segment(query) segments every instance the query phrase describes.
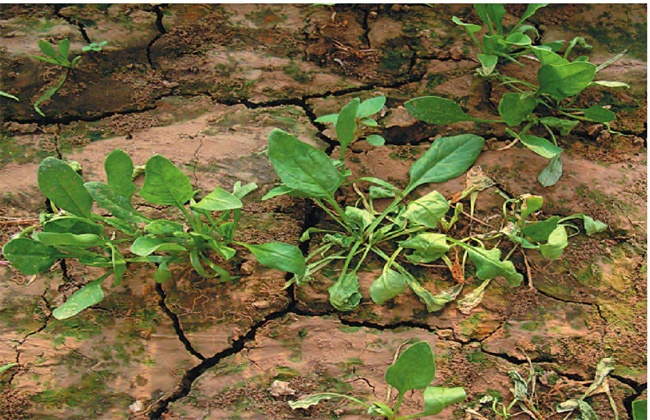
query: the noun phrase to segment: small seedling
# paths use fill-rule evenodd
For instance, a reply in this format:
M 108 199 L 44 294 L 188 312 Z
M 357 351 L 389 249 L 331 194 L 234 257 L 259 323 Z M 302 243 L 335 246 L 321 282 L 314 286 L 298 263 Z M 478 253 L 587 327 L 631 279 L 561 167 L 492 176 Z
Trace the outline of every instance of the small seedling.
M 530 52 L 533 41 L 526 33 L 532 33 L 535 39 L 540 35 L 534 26 L 526 24 L 526 20 L 533 16 L 537 10 L 546 6 L 548 4 L 529 4 L 517 23 L 507 32 L 502 22 L 506 12 L 504 4 L 474 4 L 474 10 L 485 25 L 488 33 L 483 35 L 482 42 L 478 41 L 475 34 L 484 29 L 479 25 L 465 23 L 455 16 L 451 19 L 454 23 L 463 27 L 476 47 L 482 52 L 477 55 L 482 68 L 477 71 L 482 77 L 492 76 L 500 58 L 502 59 L 522 65 L 517 58 Z M 550 43 L 545 45 L 550 48 L 558 48 L 557 43 Z
M 341 160 L 345 160 L 345 153 L 349 145 L 358 140 L 364 139 L 370 144 L 374 146 L 381 146 L 385 144 L 385 139 L 378 134 L 373 134 L 365 135 L 363 131 L 362 127 L 378 127 L 378 122 L 370 117 L 380 112 L 384 106 L 387 99 L 383 96 L 377 96 L 364 101 L 356 98 L 343 107 L 340 113 L 336 114 L 329 114 L 318 118 L 314 121 L 324 123 L 334 123 L 338 141 L 341 147 Z
M 154 155 L 146 163 L 144 184 L 138 195 L 150 204 L 178 209 L 185 217 L 185 224 L 175 220 L 153 219 L 136 210 L 132 202 L 137 189 L 132 180 L 134 165 L 129 155 L 118 148 L 107 156 L 105 163 L 107 183 L 87 182 L 67 163 L 52 157 L 45 158 L 38 169 L 38 184 L 41 191 L 58 211 L 53 214 L 42 214 L 40 226 L 32 226 L 4 245 L 2 252 L 12 266 L 27 275 L 45 273 L 58 259 L 77 259 L 82 265 L 106 268 L 105 274 L 84 286 L 52 313 L 58 320 L 73 316 L 103 299 L 102 282 L 112 274 L 114 285 L 119 285 L 130 263 L 154 263 L 158 268 L 154 275 L 155 282 L 163 283 L 173 276 L 169 265 L 189 263 L 201 277 L 220 277 L 224 282 L 232 279 L 231 275 L 218 264 L 232 259 L 236 253 L 232 245 L 239 245 L 251 251 L 261 264 L 298 275 L 304 274 L 304 261 L 301 251 L 295 246 L 279 242 L 254 245 L 236 241 L 235 235 L 241 215 L 242 198 L 258 187 L 254 184 L 236 183 L 231 193 L 219 187 L 198 201 L 194 200 L 195 192 L 188 177 L 171 162 L 161 155 Z M 108 211 L 112 217 L 103 216 L 92 212 L 93 203 Z
M 33 106 L 34 110 L 40 115 L 44 117 L 45 115 L 40 108 L 41 103 L 48 100 L 54 96 L 63 85 L 67 79 L 70 70 L 74 70 L 82 57 L 81 55 L 74 57 L 71 61 L 69 52 L 70 42 L 67 38 L 59 41 L 55 49 L 54 45 L 44 40 L 39 40 L 38 45 L 44 56 L 30 55 L 35 59 L 58 66 L 64 69 L 59 78 L 56 84 L 46 90 L 44 94 L 37 99 Z M 99 43 L 92 43 L 87 46 L 82 47 L 83 52 L 93 51 L 98 52 L 107 44 L 107 40 Z
M 335 398 L 344 398 L 365 408 L 369 416 L 379 416 L 391 420 L 404 420 L 437 415 L 447 407 L 463 401 L 466 397 L 466 393 L 462 387 L 449 388 L 430 386 L 435 376 L 436 369 L 434 357 L 429 342 L 418 342 L 410 347 L 401 354 L 394 364 L 389 367 L 385 374 L 386 383 L 398 391 L 397 399 L 391 407 L 391 401 L 380 402 L 376 401 L 372 402 L 365 401 L 348 395 L 328 392 L 313 394 L 296 401 L 288 402 L 292 409 L 305 409 L 317 404 L 323 400 Z M 424 404 L 424 410 L 420 413 L 408 415 L 399 415 L 399 411 L 406 393 L 415 390 L 423 390 Z

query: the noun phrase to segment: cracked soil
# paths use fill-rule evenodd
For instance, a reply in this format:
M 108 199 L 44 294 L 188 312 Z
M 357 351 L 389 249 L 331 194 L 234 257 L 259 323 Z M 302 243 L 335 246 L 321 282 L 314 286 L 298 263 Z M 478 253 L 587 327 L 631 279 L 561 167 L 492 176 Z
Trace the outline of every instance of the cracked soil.
M 52 310 L 97 274 L 91 269 L 66 260 L 44 275 L 28 277 L 0 263 L 0 364 L 17 363 L 0 375 L 0 419 L 212 419 L 359 418 L 364 413 L 339 401 L 328 401 L 306 410 L 292 411 L 286 401 L 315 392 L 329 391 L 382 400 L 389 391 L 382 376 L 402 344 L 413 339 L 430 342 L 437 360 L 436 385 L 465 387 L 469 398 L 439 414 L 442 419 L 499 418 L 480 398 L 488 394 L 512 401 L 510 369 L 526 377 L 532 366 L 541 377 L 534 403 L 544 419 L 561 419 L 554 405 L 583 394 L 603 357 L 613 356 L 616 366 L 609 379 L 610 392 L 621 419 L 630 417 L 631 401 L 645 397 L 647 382 L 646 168 L 647 16 L 644 4 L 549 5 L 531 19 L 546 41 L 583 35 L 593 47 L 589 60 L 600 64 L 627 47 L 629 53 L 604 71 L 603 78 L 630 83 L 630 90 L 597 90 L 584 100 L 610 105 L 618 112 L 613 135 L 602 127 L 582 125 L 561 141 L 565 174 L 557 185 L 543 189 L 535 179 L 547 161 L 524 148 L 499 149 L 509 137 L 502 131 L 472 122 L 433 127 L 414 120 L 402 106 L 406 100 L 431 93 L 452 98 L 476 115 L 494 116 L 500 87 L 483 85 L 475 76 L 475 50 L 450 17 L 476 20 L 470 5 L 400 5 L 214 4 L 4 5 L 0 5 L 0 89 L 21 98 L 19 103 L 0 97 L 0 244 L 35 222 L 48 207 L 36 184 L 37 165 L 46 156 L 79 161 L 86 180 L 102 180 L 104 156 L 117 147 L 129 152 L 137 166 L 158 152 L 186 171 L 196 188 L 206 193 L 218 185 L 229 190 L 236 181 L 257 183 L 260 188 L 246 200 L 239 238 L 253 244 L 277 240 L 297 245 L 305 229 L 329 223 L 308 201 L 284 196 L 263 202 L 259 199 L 279 182 L 264 152 L 269 131 L 278 127 L 336 157 L 332 127 L 315 122 L 316 117 L 335 112 L 354 97 L 387 96 L 387 106 L 378 121 L 388 144 L 378 149 L 355 143 L 348 163 L 355 175 L 372 176 L 404 184 L 410 165 L 437 137 L 472 132 L 486 138 L 487 146 L 476 163 L 497 184 L 478 196 L 472 229 L 489 231 L 503 203 L 495 188 L 514 196 L 527 193 L 545 196 L 544 214 L 565 216 L 582 212 L 608 224 L 607 232 L 591 237 L 576 235 L 558 261 L 512 256 L 518 272 L 528 273 L 525 283 L 514 289 L 498 279 L 489 287 L 481 304 L 466 315 L 454 303 L 432 314 L 410 291 L 381 306 L 373 304 L 366 291 L 359 309 L 343 314 L 331 308 L 326 294 L 333 275 L 318 275 L 310 285 L 285 289 L 286 273 L 264 268 L 242 250 L 227 269 L 240 278 L 228 283 L 201 278 L 189 268 L 176 270 L 172 281 L 155 285 L 152 267 L 129 268 L 123 284 L 109 289 L 103 302 L 66 321 L 53 319 Z M 59 77 L 56 68 L 33 59 L 39 39 L 55 40 L 69 38 L 73 53 L 89 42 L 109 41 L 101 53 L 85 54 L 60 91 L 42 107 L 47 117 L 38 116 L 30 105 Z M 433 293 L 454 284 L 447 271 L 429 266 L 421 273 Z M 601 392 L 587 399 L 601 419 L 615 419 L 607 394 Z M 435 186 L 447 198 L 463 190 L 465 176 Z M 403 407 L 405 414 L 422 410 L 421 395 L 407 394 Z M 364 291 L 378 274 L 371 261 L 359 277 Z M 523 5 L 508 5 L 509 17 L 521 15 Z M 340 203 L 355 201 L 354 191 L 343 192 Z M 468 277 L 464 295 L 481 283 Z M 140 210 L 156 215 L 162 209 L 142 206 Z M 423 196 L 435 187 L 423 186 L 416 191 Z

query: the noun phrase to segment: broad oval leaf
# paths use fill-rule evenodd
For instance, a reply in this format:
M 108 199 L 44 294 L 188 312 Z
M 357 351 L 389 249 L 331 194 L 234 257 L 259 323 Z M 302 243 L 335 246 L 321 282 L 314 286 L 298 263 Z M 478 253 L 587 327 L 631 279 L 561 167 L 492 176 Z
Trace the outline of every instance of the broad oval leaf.
M 427 387 L 424 392 L 425 407 L 424 412 L 425 415 L 435 415 L 440 413 L 447 407 L 454 404 L 459 403 L 465 400 L 467 396 L 465 390 L 461 387 L 448 388 L 440 387 Z
M 167 242 L 166 239 L 146 236 L 144 236 L 136 239 L 131 246 L 130 249 L 133 254 L 140 256 L 147 256 L 155 252 L 169 251 L 170 252 L 183 252 L 188 250 L 186 248 L 176 243 Z
M 316 119 L 315 122 L 324 123 L 333 123 L 335 124 L 338 118 L 339 114 L 327 114 Z
M 182 224 L 171 221 L 165 220 L 156 220 L 144 226 L 144 231 L 151 234 L 158 235 L 163 235 L 172 234 L 175 232 L 183 232 L 184 228 Z
M 51 247 L 34 240 L 26 238 L 18 238 L 10 241 L 3 246 L 2 251 L 4 256 L 11 265 L 22 273 L 28 275 L 32 275 L 47 272 L 55 261 L 66 256 L 66 255 Z
M 346 149 L 348 145 L 354 141 L 357 128 L 357 123 L 356 121 L 357 113 L 360 103 L 360 98 L 356 98 L 342 108 L 335 124 L 335 128 L 338 140 L 341 145 L 342 149 Z
M 465 113 L 459 105 L 455 102 L 445 98 L 434 96 L 429 96 L 411 99 L 403 105 L 411 115 L 420 120 L 430 124 L 443 125 L 466 121 L 474 121 L 475 118 Z
M 114 216 L 124 221 L 131 223 L 146 223 L 150 220 L 135 210 L 132 205 L 129 197 L 116 194 L 111 187 L 100 182 L 88 182 L 83 185 L 100 207 L 109 211 Z
M 43 224 L 43 231 L 46 232 L 63 233 L 86 234 L 102 235 L 104 227 L 85 218 L 74 216 L 63 216 L 54 218 L 48 221 Z
M 589 119 L 596 122 L 603 123 L 608 123 L 616 119 L 616 114 L 609 110 L 599 106 L 594 105 L 584 110 L 584 116 Z
M 168 263 L 166 259 L 159 264 L 159 265 L 155 273 L 154 274 L 154 279 L 156 282 L 161 284 L 164 283 L 171 278 L 172 274 L 168 267 Z
M 439 222 L 449 209 L 449 204 L 442 194 L 437 191 L 432 191 L 432 192 L 416 200 L 409 202 L 405 211 L 401 216 L 415 224 L 416 225 L 426 226 L 430 228 L 436 228 Z
M 370 145 L 378 147 L 378 146 L 382 146 L 384 145 L 386 140 L 382 136 L 375 134 L 371 134 L 373 135 L 370 135 L 365 139 Z
M 387 383 L 397 389 L 400 394 L 416 389 L 425 389 L 431 383 L 435 376 L 436 371 L 434 357 L 429 343 L 425 342 L 418 342 L 407 349 L 400 355 L 395 363 L 388 368 L 385 374 L 385 379 Z
M 520 32 L 516 32 L 509 35 L 505 38 L 505 42 L 509 44 L 522 47 L 523 46 L 530 46 L 532 42 L 532 40 L 526 35 Z
M 550 159 L 558 155 L 562 152 L 561 148 L 555 145 L 546 139 L 537 136 L 531 135 L 522 135 L 518 137 L 522 143 L 528 148 L 537 154 L 548 159 Z
M 357 110 L 356 115 L 357 118 L 360 119 L 366 118 L 372 115 L 381 111 L 386 101 L 386 97 L 382 96 L 378 96 L 366 100 L 360 103 Z
M 266 244 L 256 245 L 242 244 L 253 253 L 260 263 L 268 267 L 300 275 L 305 274 L 305 263 L 303 254 L 298 247 L 288 244 L 280 242 L 271 242 Z
M 85 309 L 100 302 L 104 299 L 104 294 L 101 285 L 106 276 L 104 276 L 99 279 L 87 284 L 73 294 L 64 304 L 53 310 L 52 314 L 56 319 L 61 320 L 66 319 L 78 314 Z
M 279 129 L 274 129 L 269 136 L 268 145 L 268 156 L 279 177 L 288 188 L 304 193 L 312 198 L 332 198 L 334 193 L 345 179 L 338 171 L 327 154 L 307 144 L 300 141 L 293 136 Z
M 359 284 L 357 275 L 353 273 L 347 273 L 345 276 L 328 288 L 328 290 L 330 297 L 330 302 L 334 308 L 340 311 L 351 311 L 358 307 L 362 297 L 359 291 Z
M 377 304 L 381 305 L 387 301 L 402 293 L 406 286 L 407 282 L 406 278 L 397 272 L 389 268 L 384 270 L 380 276 L 372 283 L 369 290 L 372 300 Z
M 536 56 L 539 60 L 542 65 L 561 64 L 569 64 L 570 62 L 553 51 L 557 51 L 552 48 L 553 47 L 548 45 L 539 47 L 535 46 L 531 46 L 531 49 Z M 564 46 L 562 42 L 559 46 L 560 47 Z
M 481 247 L 475 247 L 465 244 L 463 246 L 467 251 L 470 258 L 476 267 L 476 274 L 479 279 L 483 280 L 492 279 L 499 276 L 503 276 L 511 286 L 518 286 L 523 280 L 523 275 L 517 272 L 512 261 L 500 261 L 501 252 L 497 247 L 490 250 Z
M 525 94 L 513 93 L 506 93 L 503 96 L 499 104 L 498 109 L 499 114 L 504 120 L 508 126 L 517 126 L 527 119 L 529 115 L 533 112 L 537 105 L 537 100 L 533 97 Z
M 54 58 L 58 55 L 57 54 L 52 44 L 45 40 L 38 40 L 38 45 L 41 51 L 48 56 Z
M 58 207 L 77 216 L 90 218 L 93 199 L 84 187 L 83 179 L 66 163 L 54 157 L 48 157 L 43 160 L 38 169 L 38 182 L 39 188 L 44 195 L 48 198 Z
M 590 236 L 596 233 L 602 232 L 607 229 L 607 224 L 600 221 L 595 220 L 589 216 L 583 214 L 582 216 L 583 220 L 584 226 L 587 236 Z
M 209 211 L 220 211 L 238 209 L 242 207 L 242 201 L 234 195 L 219 187 L 216 187 L 213 191 L 196 204 L 191 206 L 192 209 L 199 209 Z
M 73 246 L 81 248 L 88 248 L 103 245 L 106 241 L 100 236 L 93 234 L 54 233 L 53 232 L 41 232 L 34 235 L 34 239 L 47 246 Z
M 487 3 L 474 4 L 474 9 L 481 19 L 487 26 L 491 28 L 495 28 L 498 34 L 503 34 L 503 30 L 502 21 L 506 13 L 505 6 L 502 4 Z
M 527 219 L 531 214 L 537 211 L 542 208 L 544 200 L 542 196 L 526 194 L 521 196 L 522 202 L 520 213 L 522 221 Z
M 129 200 L 136 191 L 136 187 L 132 180 L 132 175 L 134 170 L 134 166 L 131 158 L 127 153 L 120 149 L 115 149 L 105 158 L 104 166 L 107 177 L 107 183 L 114 193 Z
M 160 155 L 153 155 L 147 162 L 145 166 L 145 181 L 140 193 L 143 198 L 153 204 L 166 205 L 181 207 L 193 197 L 194 193 L 189 178 L 171 162 L 166 158 Z
M 57 48 L 58 50 L 58 55 L 63 59 L 68 60 L 70 43 L 69 39 L 65 38 L 58 42 Z
M 561 135 L 568 135 L 572 130 L 574 128 L 580 123 L 576 120 L 565 120 L 554 117 L 544 117 L 540 119 L 539 118 L 539 122 L 549 127 L 557 128 Z
M 431 146 L 417 161 L 413 163 L 409 171 L 410 179 L 409 185 L 406 191 L 410 191 L 420 185 L 427 183 L 440 183 L 457 177 L 464 173 L 477 159 L 484 145 L 484 139 L 471 133 L 449 137 L 438 138 Z
M 566 64 L 550 64 L 542 65 L 538 72 L 539 92 L 548 94 L 558 101 L 580 93 L 592 82 L 595 75 L 597 66 L 595 64 L 586 62 L 574 62 Z
M 367 227 L 372 224 L 375 219 L 375 216 L 367 210 L 358 208 L 357 207 L 347 206 L 345 209 L 345 214 L 356 227 L 361 231 L 362 231 Z

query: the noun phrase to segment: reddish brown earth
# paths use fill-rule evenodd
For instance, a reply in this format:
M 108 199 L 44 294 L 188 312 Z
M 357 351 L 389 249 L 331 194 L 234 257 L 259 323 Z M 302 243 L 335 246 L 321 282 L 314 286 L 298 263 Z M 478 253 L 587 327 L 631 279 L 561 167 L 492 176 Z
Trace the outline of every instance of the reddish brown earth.
M 475 50 L 450 17 L 479 23 L 470 5 L 148 5 L 113 5 L 0 5 L 0 89 L 21 98 L 19 103 L 0 97 L 0 244 L 35 222 L 46 207 L 35 180 L 40 159 L 50 155 L 80 162 L 86 180 L 102 180 L 104 156 L 117 147 L 129 152 L 137 166 L 159 152 L 187 171 L 197 189 L 230 188 L 237 181 L 257 183 L 261 188 L 246 199 L 240 238 L 254 244 L 277 240 L 297 244 L 306 227 L 329 223 L 305 200 L 278 197 L 265 202 L 259 200 L 278 180 L 264 152 L 269 131 L 278 127 L 336 156 L 331 126 L 314 122 L 316 117 L 337 111 L 352 98 L 385 95 L 388 102 L 378 121 L 389 145 L 374 149 L 364 142 L 354 144 L 347 163 L 356 175 L 373 176 L 404 185 L 411 164 L 437 137 L 472 132 L 487 138 L 486 146 L 476 164 L 510 197 L 530 192 L 546 198 L 542 216 L 585 213 L 608 224 L 607 232 L 593 236 L 575 235 L 560 260 L 550 262 L 539 257 L 514 253 L 512 260 L 527 280 L 515 289 L 498 279 L 490 285 L 481 304 L 465 315 L 454 302 L 433 314 L 408 290 L 382 307 L 371 302 L 366 288 L 377 276 L 372 260 L 359 276 L 364 297 L 358 310 L 341 314 L 330 306 L 326 292 L 332 276 L 321 275 L 308 285 L 283 289 L 287 274 L 264 268 L 243 250 L 228 269 L 241 277 L 227 284 L 201 278 L 189 268 L 177 270 L 172 281 L 155 286 L 152 267 L 132 267 L 121 287 L 105 289 L 107 299 L 70 320 L 54 320 L 51 311 L 96 274 L 69 261 L 64 273 L 58 264 L 48 274 L 27 278 L 0 260 L 0 365 L 18 363 L 0 375 L 0 418 L 79 419 L 359 418 L 363 412 L 335 399 L 306 410 L 292 411 L 286 402 L 314 392 L 331 391 L 382 401 L 389 391 L 382 377 L 398 351 L 411 338 L 430 342 L 437 359 L 436 385 L 465 387 L 469 398 L 439 415 L 449 419 L 499 419 L 481 397 L 500 394 L 507 405 L 513 398 L 509 371 L 516 370 L 526 379 L 532 368 L 538 375 L 534 405 L 545 419 L 562 419 L 554 407 L 558 402 L 581 397 L 593 379 L 598 361 L 613 356 L 616 366 L 607 382 L 621 419 L 628 418 L 632 401 L 646 396 L 647 328 L 647 190 L 646 123 L 647 103 L 646 8 L 642 5 L 550 5 L 530 19 L 547 41 L 583 35 L 594 47 L 589 59 L 598 65 L 628 47 L 628 54 L 602 72 L 602 79 L 628 82 L 630 90 L 595 89 L 579 98 L 581 104 L 609 104 L 617 113 L 613 135 L 601 126 L 583 124 L 562 140 L 564 175 L 557 185 L 543 189 L 535 178 L 548 161 L 519 146 L 501 151 L 508 138 L 502 130 L 469 122 L 440 127 L 417 122 L 402 106 L 407 99 L 432 94 L 453 98 L 474 115 L 494 116 L 502 90 L 475 77 Z M 36 115 L 31 104 L 60 76 L 57 69 L 33 59 L 39 38 L 55 41 L 68 37 L 73 54 L 88 42 L 109 41 L 101 53 L 86 54 L 57 95 L 41 106 L 47 117 Z M 458 227 L 481 232 L 500 228 L 502 199 L 491 187 L 478 195 L 474 224 Z M 455 284 L 447 271 L 428 266 L 422 274 L 433 293 Z M 465 175 L 441 185 L 419 187 L 416 196 L 437 189 L 448 198 L 465 188 Z M 602 392 L 586 399 L 602 419 L 615 419 L 607 394 Z M 422 408 L 421 394 L 407 394 L 402 412 L 412 414 Z M 523 5 L 510 5 L 509 25 L 523 12 Z M 481 283 L 468 277 L 461 298 Z M 354 191 L 343 191 L 340 200 L 355 200 Z M 516 65 L 502 70 L 526 78 Z

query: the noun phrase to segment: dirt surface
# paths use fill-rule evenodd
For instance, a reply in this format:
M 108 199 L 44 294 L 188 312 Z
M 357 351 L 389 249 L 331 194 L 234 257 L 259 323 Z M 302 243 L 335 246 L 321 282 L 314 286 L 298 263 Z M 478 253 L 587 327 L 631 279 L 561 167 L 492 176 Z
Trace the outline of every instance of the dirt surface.
M 368 287 L 378 275 L 378 261 L 370 261 L 359 274 L 363 300 L 356 311 L 340 313 L 330 306 L 327 290 L 337 273 L 324 271 L 306 286 L 284 288 L 287 274 L 262 267 L 242 248 L 226 269 L 239 278 L 227 283 L 203 279 L 188 267 L 178 267 L 172 280 L 160 286 L 153 281 L 154 267 L 131 267 L 120 287 L 106 287 L 103 302 L 64 322 L 54 319 L 51 311 L 98 273 L 68 261 L 44 275 L 26 277 L 0 259 L 0 366 L 17 363 L 0 374 L 0 419 L 100 419 L 360 418 L 364 411 L 334 399 L 305 410 L 292 411 L 287 401 L 315 392 L 337 392 L 380 401 L 388 395 L 383 373 L 407 341 L 417 339 L 430 342 L 437 360 L 436 386 L 464 386 L 469 398 L 443 411 L 440 419 L 499 419 L 485 396 L 498 397 L 508 405 L 513 399 L 512 370 L 527 378 L 532 368 L 540 378 L 533 403 L 543 419 L 561 419 L 554 406 L 564 400 L 581 397 L 593 379 L 600 359 L 614 357 L 615 368 L 607 382 L 620 419 L 630 418 L 631 402 L 645 396 L 647 384 L 647 102 L 646 5 L 550 5 L 531 19 L 545 41 L 583 36 L 595 48 L 586 54 L 598 65 L 627 48 L 628 54 L 598 74 L 601 79 L 627 82 L 631 89 L 594 89 L 578 98 L 578 106 L 597 103 L 617 111 L 611 134 L 604 126 L 584 123 L 560 140 L 565 174 L 555 186 L 543 189 L 535 180 L 547 161 L 519 145 L 502 151 L 509 138 L 502 129 L 471 122 L 434 127 L 415 120 L 402 106 L 416 96 L 437 95 L 453 99 L 475 116 L 494 118 L 502 88 L 488 85 L 475 76 L 475 51 L 462 30 L 449 20 L 455 15 L 467 22 L 479 23 L 470 5 L 195 5 L 0 5 L 0 90 L 19 97 L 20 103 L 0 96 L 0 245 L 48 211 L 35 179 L 41 159 L 52 156 L 80 162 L 86 180 L 103 180 L 103 158 L 115 148 L 124 149 L 139 166 L 155 153 L 165 155 L 189 175 L 200 196 L 219 186 L 229 190 L 237 181 L 258 183 L 259 189 L 246 198 L 239 238 L 253 244 L 277 240 L 297 245 L 306 253 L 317 244 L 298 241 L 306 228 L 331 224 L 309 201 L 281 196 L 262 203 L 260 199 L 279 182 L 265 153 L 269 131 L 278 127 L 337 157 L 332 125 L 314 122 L 318 116 L 336 112 L 353 98 L 388 97 L 377 127 L 389 144 L 375 149 L 363 141 L 353 144 L 347 163 L 356 176 L 374 176 L 404 187 L 410 166 L 438 137 L 473 132 L 488 140 L 476 164 L 496 185 L 478 194 L 473 222 L 457 229 L 482 233 L 502 228 L 503 195 L 540 194 L 546 202 L 538 217 L 584 213 L 609 225 L 605 232 L 589 237 L 582 233 L 573 236 L 561 259 L 550 262 L 534 254 L 513 253 L 512 260 L 525 281 L 515 288 L 500 279 L 491 282 L 480 305 L 465 314 L 454 302 L 434 314 L 409 290 L 380 307 L 369 300 Z M 85 53 L 59 92 L 41 105 L 43 118 L 31 106 L 60 76 L 62 70 L 33 59 L 39 38 L 54 41 L 69 38 L 73 55 L 89 42 L 109 41 L 101 52 Z M 446 269 L 425 266 L 416 273 L 425 288 L 436 293 L 459 282 Z M 450 199 L 465 188 L 465 175 L 445 183 L 419 187 L 416 196 L 437 190 Z M 601 419 L 615 419 L 608 396 L 603 391 L 586 399 Z M 422 409 L 422 393 L 407 393 L 402 412 L 414 413 Z M 526 80 L 532 73 L 510 64 L 503 70 Z M 461 298 L 481 285 L 469 272 Z M 508 25 L 523 12 L 523 5 L 508 5 Z M 351 188 L 340 195 L 341 204 L 357 199 Z M 143 206 L 139 209 L 154 213 L 160 209 Z

